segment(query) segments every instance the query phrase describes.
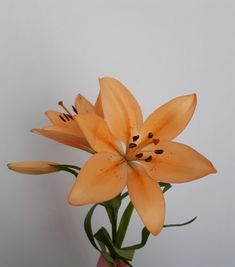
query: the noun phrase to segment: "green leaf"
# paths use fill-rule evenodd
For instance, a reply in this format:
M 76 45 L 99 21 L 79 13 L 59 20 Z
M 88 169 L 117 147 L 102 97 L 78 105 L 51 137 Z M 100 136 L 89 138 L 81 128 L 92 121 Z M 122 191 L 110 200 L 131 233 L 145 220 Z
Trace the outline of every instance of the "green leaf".
M 108 248 L 110 253 L 112 256 L 116 254 L 114 249 L 113 248 L 112 242 L 109 234 L 107 230 L 103 227 L 102 227 L 94 234 L 94 238 L 98 241 L 103 243 Z
M 127 197 L 128 196 L 128 192 L 126 192 L 122 194 L 120 198 L 121 198 L 122 201 L 125 197 Z
M 108 253 L 106 249 L 106 247 L 104 243 L 100 241 L 98 241 L 99 245 L 101 249 L 101 253 L 102 255 L 106 260 L 108 262 L 112 265 L 110 266 L 115 266 L 115 261 Z
M 121 204 L 121 202 L 120 195 L 117 196 L 112 199 L 108 201 L 105 201 L 104 204 L 106 206 L 112 207 L 113 209 L 118 210 L 120 208 Z
M 126 250 L 117 248 L 114 246 L 114 249 L 117 255 L 118 255 L 122 258 L 128 260 L 130 260 L 130 262 L 133 258 L 135 250 L 133 249 L 127 249 L 129 250 L 125 249 Z
M 130 201 L 126 208 L 121 218 L 117 233 L 117 236 L 115 245 L 119 248 L 121 247 L 126 234 L 133 211 L 133 205 Z
M 88 238 L 92 245 L 98 250 L 100 249 L 98 248 L 94 239 L 92 227 L 91 222 L 92 216 L 94 212 L 94 211 L 98 204 L 94 204 L 96 205 L 93 205 L 87 214 L 84 222 L 84 228 Z
M 117 224 L 118 212 L 121 205 L 121 200 L 120 195 L 119 195 L 114 198 L 108 201 L 104 202 L 103 201 L 103 206 L 104 206 L 108 215 L 112 228 L 112 239 L 114 243 L 116 242 L 117 226 Z
M 186 222 L 178 224 L 172 224 L 162 226 L 165 228 L 170 227 L 175 227 L 184 226 L 191 223 L 196 220 L 197 216 L 192 219 Z
M 130 246 L 122 248 L 126 250 L 127 248 L 127 250 L 130 249 L 135 249 L 133 250 L 139 249 L 145 246 L 146 243 L 150 234 L 150 233 L 146 228 L 145 226 L 142 230 L 142 233 L 141 242 L 135 245 Z
M 120 249 L 116 247 L 115 246 L 111 240 L 111 239 L 107 230 L 103 227 L 99 229 L 94 236 L 98 241 L 103 243 L 108 248 L 111 255 L 112 256 L 118 259 L 120 258 L 121 259 L 132 260 L 134 255 L 134 250 L 132 249 Z

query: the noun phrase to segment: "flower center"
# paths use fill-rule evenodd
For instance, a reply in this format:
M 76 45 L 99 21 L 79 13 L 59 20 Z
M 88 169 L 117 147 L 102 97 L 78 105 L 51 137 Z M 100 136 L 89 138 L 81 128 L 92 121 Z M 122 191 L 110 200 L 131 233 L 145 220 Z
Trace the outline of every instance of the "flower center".
M 58 104 L 60 106 L 64 109 L 66 113 L 63 113 L 63 115 L 59 115 L 59 117 L 63 122 L 67 122 L 68 121 L 73 120 L 73 116 L 66 106 L 64 105 L 63 101 L 59 101 Z M 78 112 L 76 108 L 74 108 L 76 107 L 72 105 L 72 108 L 76 116 L 77 113 L 78 115 Z
M 147 145 L 142 149 L 141 148 L 139 143 L 138 145 L 138 141 L 140 137 L 139 135 L 136 135 L 132 137 L 132 141 L 128 146 L 125 158 L 126 158 L 127 161 L 139 161 L 143 160 L 146 162 L 150 162 L 154 159 L 153 158 L 158 156 L 164 153 L 164 150 L 157 147 L 160 141 L 159 138 L 155 138 L 153 133 L 151 132 L 149 132 L 147 136 L 147 139 L 149 139 L 149 141 Z

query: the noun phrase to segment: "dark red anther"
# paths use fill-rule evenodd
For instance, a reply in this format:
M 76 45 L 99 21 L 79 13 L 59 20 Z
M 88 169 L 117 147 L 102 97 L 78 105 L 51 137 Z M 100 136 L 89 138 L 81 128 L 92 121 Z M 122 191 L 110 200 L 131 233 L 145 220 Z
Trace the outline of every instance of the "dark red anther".
M 69 114 L 66 114 L 69 118 L 73 120 L 73 116 Z
M 149 139 L 153 138 L 153 133 L 151 132 L 148 133 L 148 137 Z
M 140 159 L 143 155 L 143 153 L 139 153 L 135 155 L 136 157 Z
M 59 114 L 60 119 L 65 122 L 66 122 L 66 121 L 61 114 L 60 116 Z
M 152 160 L 152 156 L 150 155 L 148 158 L 144 159 L 146 162 L 150 162 Z
M 132 138 L 133 142 L 137 141 L 139 139 L 139 135 L 134 136 Z
M 138 146 L 134 143 L 130 143 L 128 147 L 130 148 L 134 148 Z
M 72 108 L 75 113 L 78 114 L 78 112 L 76 108 L 74 108 L 76 107 L 72 105 Z
M 63 113 L 64 117 L 67 119 L 68 122 L 70 120 L 69 116 L 67 114 Z
M 164 151 L 161 149 L 157 149 L 153 152 L 156 154 L 162 154 Z
M 155 145 L 157 145 L 158 144 L 160 140 L 158 139 L 153 139 L 154 146 Z

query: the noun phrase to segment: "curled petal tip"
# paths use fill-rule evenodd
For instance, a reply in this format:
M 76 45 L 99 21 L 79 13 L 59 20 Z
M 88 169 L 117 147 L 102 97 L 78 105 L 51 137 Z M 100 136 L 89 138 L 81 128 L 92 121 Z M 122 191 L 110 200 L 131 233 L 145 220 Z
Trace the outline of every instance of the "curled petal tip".
M 214 166 L 210 160 L 207 160 L 207 166 L 208 174 L 206 175 L 213 174 L 217 173 L 217 170 Z
M 67 202 L 68 200 L 69 205 L 76 206 L 78 206 L 83 205 L 79 203 L 77 195 L 75 196 L 76 195 L 72 192 L 71 192 L 68 197 Z
M 70 195 L 72 194 L 70 194 L 67 201 L 68 201 L 69 205 L 75 206 L 74 198 Z

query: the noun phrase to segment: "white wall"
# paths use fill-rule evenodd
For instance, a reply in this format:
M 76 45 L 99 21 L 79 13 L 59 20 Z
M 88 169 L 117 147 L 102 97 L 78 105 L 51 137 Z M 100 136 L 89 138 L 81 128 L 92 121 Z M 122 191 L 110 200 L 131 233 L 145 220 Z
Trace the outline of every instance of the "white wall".
M 98 91 L 97 77 L 105 76 L 113 76 L 121 80 L 129 87 L 140 102 L 145 116 L 159 105 L 176 96 L 187 93 L 196 92 L 198 96 L 198 106 L 192 122 L 178 139 L 192 146 L 208 157 L 215 165 L 218 170 L 218 174 L 187 184 L 175 186 L 167 194 L 167 212 L 166 223 L 182 222 L 197 215 L 198 219 L 191 225 L 178 229 L 166 229 L 157 237 L 151 237 L 147 246 L 136 254 L 133 266 L 162 267 L 209 267 L 234 266 L 235 229 L 234 224 L 235 205 L 234 182 L 234 133 L 235 39 L 234 34 L 235 12 L 235 1 L 224 0 L 166 1 L 134 1 L 22 0 L 0 0 L 0 109 L 1 133 L 0 224 L 0 267 L 60 267 L 95 266 L 98 254 L 90 245 L 83 230 L 83 220 L 89 207 L 76 208 L 67 205 L 67 195 L 73 182 L 73 177 L 62 173 L 43 176 L 28 176 L 9 172 L 5 166 L 6 162 L 29 160 L 50 160 L 81 165 L 89 155 L 29 133 L 30 128 L 43 126 L 48 123 L 42 112 L 48 109 L 56 109 L 58 100 L 63 100 L 67 104 L 73 103 L 74 96 L 79 92 L 94 100 Z M 132 228 L 128 236 L 128 242 L 138 241 L 141 224 L 136 214 L 132 222 Z M 105 222 L 104 215 L 101 210 L 95 217 L 95 223 L 99 225 Z

